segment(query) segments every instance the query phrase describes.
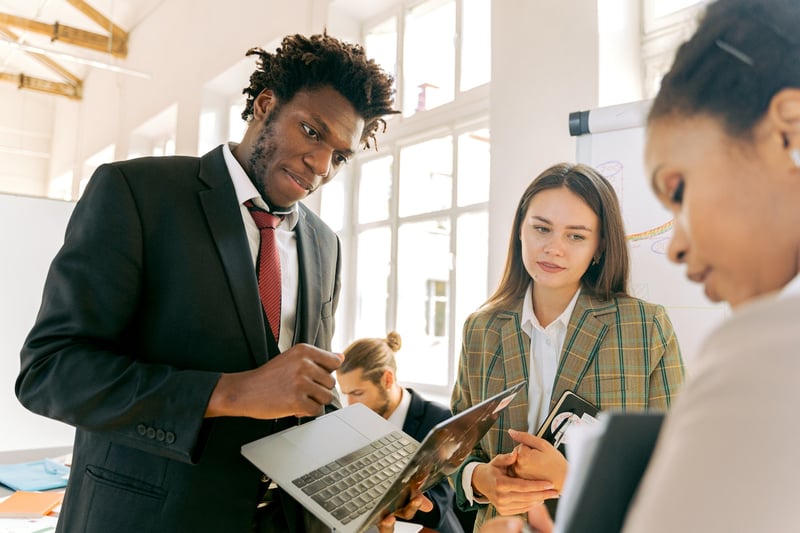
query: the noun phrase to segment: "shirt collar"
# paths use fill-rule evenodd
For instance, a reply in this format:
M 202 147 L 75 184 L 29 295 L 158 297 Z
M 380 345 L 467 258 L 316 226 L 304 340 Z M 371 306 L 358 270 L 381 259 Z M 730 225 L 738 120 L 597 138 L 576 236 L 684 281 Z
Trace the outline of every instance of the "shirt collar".
M 266 211 L 270 212 L 270 208 L 261 197 L 258 191 L 242 167 L 233 155 L 230 147 L 236 147 L 237 143 L 224 143 L 222 149 L 225 162 L 233 183 L 239 204 L 242 204 L 251 199 L 256 206 Z M 288 213 L 283 214 L 283 221 L 279 227 L 292 231 L 296 225 L 299 217 L 297 204 L 295 204 Z
M 531 337 L 534 328 L 543 329 L 533 311 L 532 292 L 532 283 L 530 283 L 525 293 L 522 311 L 521 322 L 523 331 Z M 580 286 L 569 303 L 562 313 L 548 327 L 558 323 L 566 327 L 568 324 L 581 291 Z
M 796 296 L 800 295 L 800 274 L 799 274 L 792 280 L 781 290 L 780 295 L 781 298 L 792 296 Z
M 402 394 L 401 399 L 397 407 L 389 418 L 388 421 L 397 427 L 402 428 L 405 422 L 409 408 L 410 408 L 411 396 L 408 390 L 404 388 L 401 388 Z

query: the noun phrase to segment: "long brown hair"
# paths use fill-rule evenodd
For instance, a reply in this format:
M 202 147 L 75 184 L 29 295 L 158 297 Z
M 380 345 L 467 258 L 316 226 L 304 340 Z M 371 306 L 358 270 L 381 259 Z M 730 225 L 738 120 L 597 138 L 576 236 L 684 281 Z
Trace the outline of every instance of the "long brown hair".
M 386 370 L 391 369 L 396 375 L 397 366 L 394 354 L 401 348 L 401 337 L 397 332 L 391 331 L 385 339 L 373 338 L 365 338 L 359 339 L 350 344 L 343 352 L 344 360 L 338 369 L 339 373 L 346 373 L 361 368 L 363 378 L 377 385 Z
M 588 165 L 561 163 L 547 169 L 534 179 L 524 192 L 517 206 L 511 232 L 505 269 L 499 286 L 481 308 L 490 310 L 509 309 L 514 307 L 532 281 L 523 263 L 520 231 L 530 203 L 535 195 L 545 190 L 564 187 L 581 198 L 598 217 L 600 228 L 600 243 L 596 254 L 597 262 L 591 264 L 582 277 L 582 290 L 603 300 L 615 296 L 626 295 L 629 271 L 629 256 L 619 202 L 612 186 L 601 174 Z

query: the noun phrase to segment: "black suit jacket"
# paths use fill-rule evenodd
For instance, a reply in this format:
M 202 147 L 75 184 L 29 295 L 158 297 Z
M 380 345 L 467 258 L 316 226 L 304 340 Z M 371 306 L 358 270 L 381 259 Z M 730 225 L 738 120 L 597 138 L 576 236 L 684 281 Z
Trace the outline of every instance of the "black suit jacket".
M 145 158 L 101 166 L 93 176 L 68 225 L 65 240 L 48 273 L 40 312 L 23 348 L 16 392 L 21 402 L 32 411 L 74 425 L 76 430 L 72 469 L 58 527 L 59 532 L 250 532 L 259 494 L 261 473 L 239 454 L 241 445 L 293 423 L 297 420 L 260 421 L 244 418 L 204 419 L 208 399 L 221 373 L 248 370 L 265 363 L 270 356 L 255 272 L 235 192 L 220 147 L 202 157 Z M 302 205 L 296 231 L 301 280 L 295 340 L 330 349 L 339 285 L 340 251 L 337 235 Z
M 462 533 L 466 530 L 471 532 L 475 513 L 471 511 L 462 511 L 456 508 L 454 502 L 455 494 L 446 477 L 440 483 L 428 490 L 425 494 L 434 503 L 434 509 L 429 512 L 418 511 L 411 521 L 435 530 L 441 533 Z M 412 389 L 406 389 L 410 395 L 410 406 L 402 430 L 415 439 L 421 442 L 434 426 L 452 416 L 450 409 L 434 402 L 428 401 Z M 465 529 L 465 525 L 469 525 L 469 529 Z

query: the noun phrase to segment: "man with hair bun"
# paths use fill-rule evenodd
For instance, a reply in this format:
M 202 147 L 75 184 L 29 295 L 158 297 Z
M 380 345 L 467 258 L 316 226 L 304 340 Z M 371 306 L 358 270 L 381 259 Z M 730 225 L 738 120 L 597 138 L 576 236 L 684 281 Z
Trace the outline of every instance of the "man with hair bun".
M 403 387 L 397 382 L 397 366 L 395 354 L 401 347 L 401 336 L 392 330 L 385 339 L 373 338 L 362 338 L 351 343 L 343 352 L 344 359 L 337 371 L 337 380 L 341 391 L 346 397 L 349 404 L 362 403 L 418 441 L 422 441 L 434 425 L 451 417 L 451 412 L 447 407 L 428 400 L 412 389 Z M 456 512 L 453 490 L 446 477 L 437 485 L 428 490 L 425 494 L 433 504 L 433 509 L 427 512 L 420 510 L 409 521 L 432 529 L 440 533 L 461 533 L 466 530 L 471 532 L 475 512 Z

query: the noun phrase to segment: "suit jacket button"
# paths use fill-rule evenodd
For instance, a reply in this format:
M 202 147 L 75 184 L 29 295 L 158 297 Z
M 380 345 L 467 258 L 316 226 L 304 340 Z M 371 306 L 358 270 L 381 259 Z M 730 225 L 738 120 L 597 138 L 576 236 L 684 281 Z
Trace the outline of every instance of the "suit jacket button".
M 155 429 L 151 427 L 148 427 L 147 430 L 147 437 L 151 439 L 155 438 L 155 433 L 156 435 Z
M 174 433 L 172 432 L 166 432 L 165 439 L 167 444 L 170 444 L 174 443 L 175 439 L 176 438 Z
M 156 429 L 156 439 L 163 442 L 165 439 L 165 433 L 162 429 L 158 429 L 157 431 Z
M 143 424 L 139 424 L 137 427 L 137 431 L 139 435 L 144 436 L 146 435 L 147 431 L 147 429 L 145 425 Z

